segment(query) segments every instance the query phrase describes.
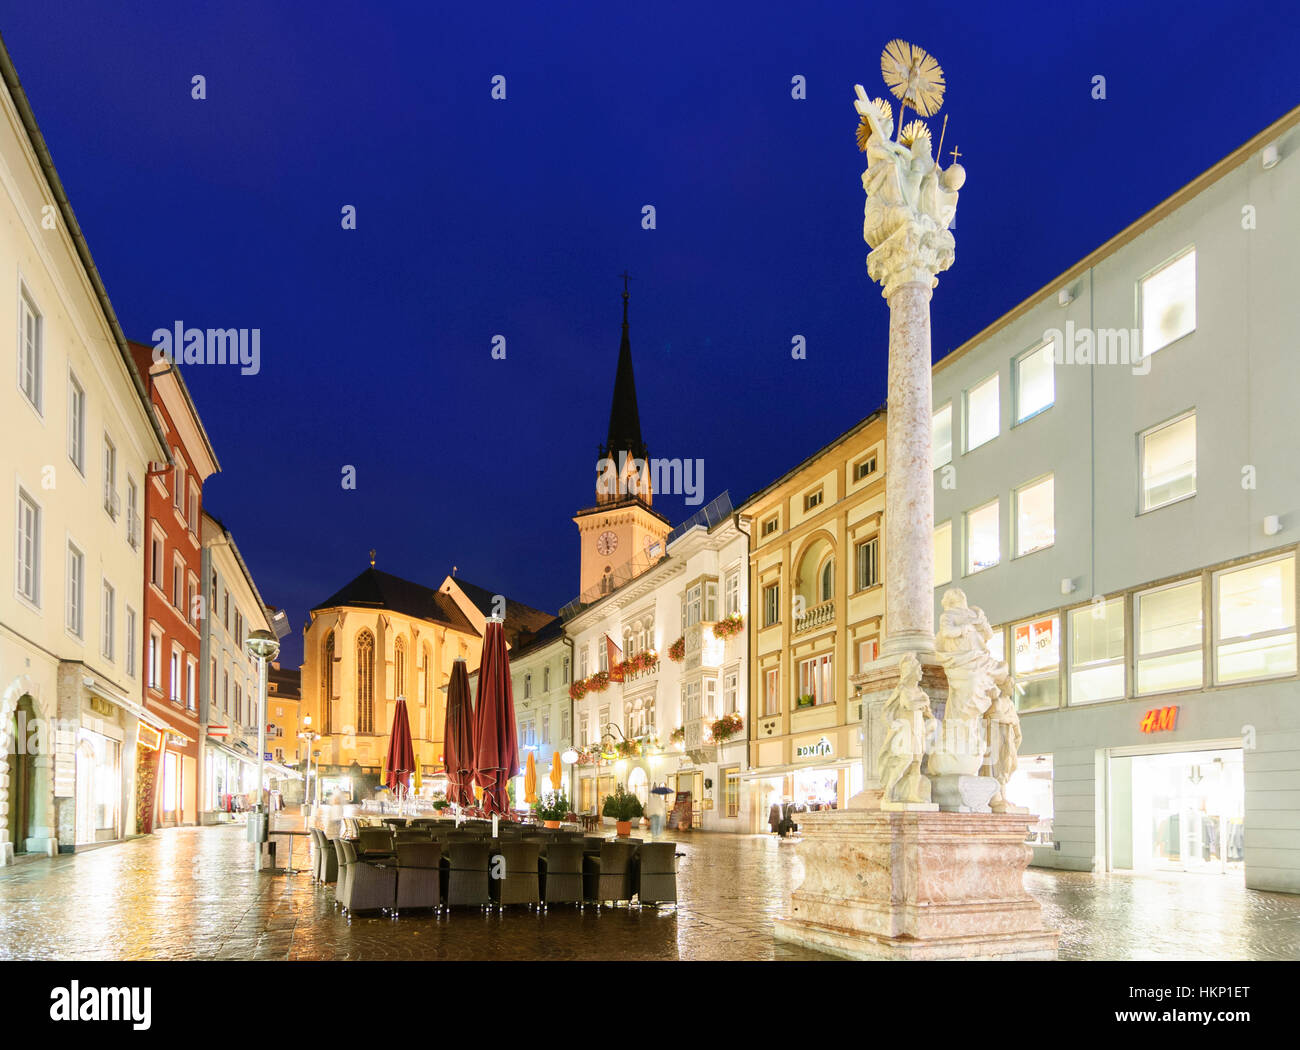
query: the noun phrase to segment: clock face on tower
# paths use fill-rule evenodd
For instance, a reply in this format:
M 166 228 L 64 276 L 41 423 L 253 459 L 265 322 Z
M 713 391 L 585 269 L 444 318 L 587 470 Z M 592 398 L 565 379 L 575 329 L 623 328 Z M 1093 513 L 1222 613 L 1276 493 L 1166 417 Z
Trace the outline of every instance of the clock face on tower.
M 601 533 L 597 539 L 596 548 L 598 553 L 603 556 L 607 556 L 611 554 L 617 549 L 618 543 L 618 537 L 614 531 L 606 531 Z

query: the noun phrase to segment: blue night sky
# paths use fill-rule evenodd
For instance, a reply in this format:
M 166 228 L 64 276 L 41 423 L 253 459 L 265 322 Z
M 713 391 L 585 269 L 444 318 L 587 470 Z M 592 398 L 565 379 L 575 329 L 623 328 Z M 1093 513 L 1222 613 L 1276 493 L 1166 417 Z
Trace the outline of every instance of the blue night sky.
M 704 459 L 706 499 L 728 488 L 737 504 L 883 402 L 888 308 L 866 275 L 853 82 L 883 95 L 878 54 L 896 36 L 927 48 L 947 72 L 945 155 L 957 144 L 968 173 L 958 212 L 956 266 L 942 277 L 933 302 L 934 355 L 941 357 L 1295 105 L 1297 23 L 1266 4 L 984 5 L 826 3 L 542 4 L 172 3 L 6 5 L 2 31 L 127 335 L 142 340 L 171 325 L 261 328 L 262 371 L 190 366 L 185 374 L 225 470 L 206 485 L 205 504 L 232 529 L 264 597 L 302 627 L 307 610 L 364 568 L 372 545 L 382 569 L 435 586 L 448 571 L 553 611 L 578 592 L 575 511 L 593 502 L 596 450 L 606 431 L 619 336 L 621 271 L 632 271 L 631 332 L 643 431 L 651 456 Z M 690 512 L 679 497 L 655 500 L 674 523 Z M 507 336 L 507 360 L 490 359 L 493 335 Z M 793 335 L 807 337 L 807 361 L 791 360 Z M 359 228 L 342 230 L 339 210 L 355 205 Z M 190 99 L 193 75 L 207 77 L 207 100 Z M 656 206 L 658 229 L 641 229 L 642 205 Z M 357 491 L 341 489 L 343 465 L 357 467 Z M 792 76 L 807 77 L 807 100 L 791 99 Z M 489 97 L 495 74 L 506 76 L 507 101 Z M 1107 100 L 1089 97 L 1095 74 L 1107 77 Z M 295 663 L 302 643 L 296 629 L 283 656 Z

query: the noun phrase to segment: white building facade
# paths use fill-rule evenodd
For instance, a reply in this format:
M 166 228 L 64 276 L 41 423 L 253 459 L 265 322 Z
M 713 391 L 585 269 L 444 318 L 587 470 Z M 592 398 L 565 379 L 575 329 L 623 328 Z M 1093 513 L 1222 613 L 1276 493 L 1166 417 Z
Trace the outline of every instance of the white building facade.
M 564 764 L 562 755 L 574 745 L 572 729 L 572 702 L 568 693 L 572 680 L 572 646 L 565 636 L 562 622 L 557 618 L 532 636 L 521 637 L 517 648 L 510 652 L 511 685 L 515 711 L 519 769 L 524 772 L 529 754 L 534 758 L 537 774 L 537 794 L 553 791 L 551 771 L 559 754 L 560 786 L 570 800 L 574 801 L 574 788 L 571 780 L 572 764 Z M 515 778 L 514 797 L 517 808 L 527 805 L 523 772 Z
M 142 708 L 143 560 L 140 524 L 149 466 L 170 462 L 164 434 L 148 403 L 148 398 L 6 51 L 0 49 L 0 272 L 5 290 L 0 300 L 0 461 L 9 503 L 0 520 L 0 540 L 8 556 L 0 597 L 0 865 L 23 853 L 48 854 L 124 837 L 136 831 L 136 747 L 157 747 L 164 724 Z
M 1297 109 L 940 362 L 934 368 L 935 443 L 936 601 L 952 585 L 985 610 L 1015 677 L 1024 741 L 1011 797 L 1041 816 L 1031 835 L 1035 864 L 1083 871 L 1188 871 L 1229 874 L 1258 889 L 1300 892 L 1300 683 L 1297 679 L 1295 578 L 1300 525 L 1300 463 L 1295 452 L 1300 384 L 1300 300 L 1294 289 L 1296 244 L 1300 242 L 1300 115 Z
M 742 792 L 741 777 L 747 766 L 746 752 L 748 591 L 747 580 L 748 538 L 737 526 L 726 494 L 669 535 L 665 557 L 608 595 L 568 617 L 565 630 L 574 645 L 574 734 L 581 761 L 575 772 L 578 810 L 599 812 L 601 801 L 620 783 L 646 802 L 653 786 L 669 788 L 668 808 L 679 794 L 691 793 L 692 827 L 712 831 L 749 831 L 748 792 Z M 734 733 L 721 742 L 713 740 L 713 726 L 725 717 L 735 720 Z M 726 637 L 715 636 L 714 626 L 729 619 L 740 628 Z

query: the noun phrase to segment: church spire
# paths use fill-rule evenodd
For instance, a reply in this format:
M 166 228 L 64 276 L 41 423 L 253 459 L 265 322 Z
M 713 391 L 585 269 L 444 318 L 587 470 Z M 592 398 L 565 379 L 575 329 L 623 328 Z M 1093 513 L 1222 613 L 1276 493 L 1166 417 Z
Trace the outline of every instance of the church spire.
M 647 453 L 641 433 L 630 345 L 628 319 L 628 282 L 631 276 L 626 272 L 622 275 L 624 283 L 622 333 L 610 415 L 607 441 L 602 450 L 602 456 L 618 460 L 620 453 L 625 453 L 628 458 L 647 459 Z

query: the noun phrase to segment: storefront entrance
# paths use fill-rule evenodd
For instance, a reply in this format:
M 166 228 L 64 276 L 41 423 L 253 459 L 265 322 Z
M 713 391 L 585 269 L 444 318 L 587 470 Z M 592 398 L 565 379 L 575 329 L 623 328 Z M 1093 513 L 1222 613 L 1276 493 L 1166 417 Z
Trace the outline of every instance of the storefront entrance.
M 101 734 L 83 728 L 78 731 L 76 758 L 76 841 L 79 845 L 114 840 L 120 836 L 121 746 L 119 742 Z
M 1241 748 L 1139 755 L 1113 755 L 1110 759 L 1110 795 L 1109 818 L 1111 869 L 1119 871 L 1162 871 L 1224 874 L 1244 871 L 1244 778 Z
M 7 756 L 7 771 L 9 779 L 9 808 L 7 834 L 16 854 L 27 853 L 35 801 L 35 761 L 28 749 L 28 729 L 35 717 L 31 696 L 24 695 L 18 702 L 11 720 L 9 736 L 11 751 Z

